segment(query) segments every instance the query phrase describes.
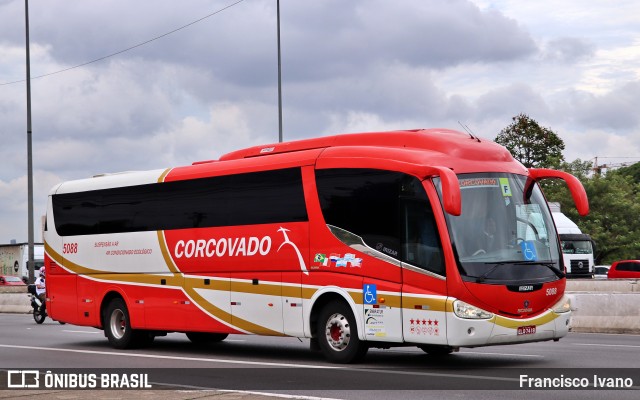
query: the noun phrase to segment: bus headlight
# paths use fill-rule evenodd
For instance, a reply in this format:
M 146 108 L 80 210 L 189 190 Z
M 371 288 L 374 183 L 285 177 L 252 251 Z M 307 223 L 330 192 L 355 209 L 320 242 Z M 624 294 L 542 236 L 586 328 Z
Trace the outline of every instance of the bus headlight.
M 556 313 L 565 313 L 570 311 L 571 309 L 571 301 L 569 297 L 567 296 L 563 296 L 560 301 L 555 304 L 552 308 L 552 311 Z
M 456 316 L 466 319 L 487 319 L 491 318 L 495 315 L 482 309 L 469 304 L 460 300 L 455 300 L 453 303 L 453 310 Z

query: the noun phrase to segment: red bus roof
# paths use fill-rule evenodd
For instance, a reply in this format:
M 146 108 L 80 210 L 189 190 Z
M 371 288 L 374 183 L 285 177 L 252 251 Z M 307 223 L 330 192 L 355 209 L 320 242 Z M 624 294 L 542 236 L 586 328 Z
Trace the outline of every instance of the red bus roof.
M 317 149 L 326 149 L 318 156 L 318 161 L 330 158 L 352 158 L 363 157 L 373 159 L 388 160 L 424 166 L 442 166 L 450 168 L 457 173 L 483 171 L 527 173 L 526 169 L 503 147 L 489 140 L 478 138 L 465 133 L 447 129 L 424 129 L 422 130 L 407 130 L 336 135 L 310 139 L 256 146 L 232 152 L 222 156 L 219 161 L 228 161 L 259 157 L 265 162 L 267 157 L 278 154 L 293 153 Z

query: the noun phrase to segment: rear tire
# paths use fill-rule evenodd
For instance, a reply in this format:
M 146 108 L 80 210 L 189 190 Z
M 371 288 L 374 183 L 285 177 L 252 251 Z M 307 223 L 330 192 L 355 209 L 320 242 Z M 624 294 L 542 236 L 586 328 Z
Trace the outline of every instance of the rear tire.
M 195 344 L 208 344 L 217 343 L 222 341 L 228 337 L 228 334 L 224 333 L 219 333 L 197 332 L 186 332 L 186 335 L 191 342 Z
M 107 337 L 110 343 L 114 348 L 121 349 L 140 347 L 148 345 L 153 342 L 154 336 L 149 332 L 142 330 L 135 330 L 131 328 L 130 317 L 125 302 L 120 298 L 115 298 L 110 302 L 105 311 L 103 319 L 103 326 Z
M 343 301 L 335 301 L 335 300 L 325 305 L 319 315 L 316 331 L 317 335 L 318 344 L 324 356 L 332 363 L 351 363 L 359 361 L 365 356 L 368 350 L 368 346 L 359 339 L 356 321 L 350 306 Z

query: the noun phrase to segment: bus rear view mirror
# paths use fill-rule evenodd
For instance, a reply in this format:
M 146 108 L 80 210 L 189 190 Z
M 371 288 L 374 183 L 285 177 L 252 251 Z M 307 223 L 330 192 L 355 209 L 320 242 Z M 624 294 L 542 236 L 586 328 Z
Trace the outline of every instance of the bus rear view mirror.
M 582 184 L 577 178 L 570 174 L 562 171 L 547 169 L 540 169 L 532 168 L 528 170 L 531 178 L 537 181 L 542 179 L 551 178 L 561 179 L 565 181 L 570 191 L 578 212 L 582 216 L 586 216 L 589 212 L 589 206 L 586 192 Z
M 437 166 L 428 166 L 424 168 L 427 175 L 437 175 L 441 178 L 442 192 L 442 197 L 444 210 L 449 214 L 455 216 L 459 216 L 461 213 L 461 195 L 459 182 L 456 174 L 449 168 Z

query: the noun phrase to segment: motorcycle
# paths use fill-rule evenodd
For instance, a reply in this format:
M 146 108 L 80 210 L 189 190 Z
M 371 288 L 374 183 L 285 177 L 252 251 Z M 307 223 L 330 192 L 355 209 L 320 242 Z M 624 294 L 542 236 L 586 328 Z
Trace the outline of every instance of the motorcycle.
M 33 309 L 33 318 L 37 324 L 42 324 L 45 320 L 47 316 L 46 310 L 46 306 L 42 303 L 38 295 L 37 297 L 35 284 L 29 284 L 28 287 L 28 292 L 30 295 L 31 305 Z
M 45 320 L 48 315 L 46 311 L 46 304 L 42 304 L 41 299 L 37 296 L 36 291 L 35 284 L 29 284 L 28 287 L 28 292 L 30 296 L 31 305 L 33 309 L 33 318 L 37 324 L 42 324 Z M 66 323 L 61 321 L 56 321 L 63 326 Z

